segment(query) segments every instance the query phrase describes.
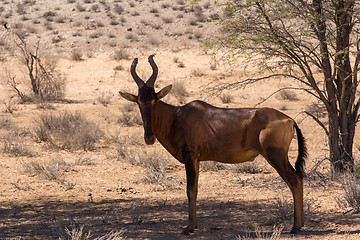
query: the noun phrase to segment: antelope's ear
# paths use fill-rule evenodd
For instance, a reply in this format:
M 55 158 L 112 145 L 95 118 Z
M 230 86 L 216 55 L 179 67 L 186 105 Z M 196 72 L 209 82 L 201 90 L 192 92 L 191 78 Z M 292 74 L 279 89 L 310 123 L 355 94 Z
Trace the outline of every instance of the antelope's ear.
M 132 94 L 128 93 L 124 93 L 120 91 L 119 90 L 119 94 L 124 98 L 129 101 L 133 102 L 137 102 L 138 98 L 138 97 Z
M 160 99 L 164 97 L 169 93 L 172 88 L 172 85 L 167 85 L 169 86 L 165 87 L 158 92 L 159 93 L 156 93 L 157 98 Z

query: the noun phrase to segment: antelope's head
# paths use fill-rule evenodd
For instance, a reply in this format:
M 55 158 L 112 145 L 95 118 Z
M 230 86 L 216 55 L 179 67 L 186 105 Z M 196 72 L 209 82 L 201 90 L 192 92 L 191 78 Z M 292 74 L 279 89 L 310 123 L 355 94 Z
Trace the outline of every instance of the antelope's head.
M 153 59 L 154 55 L 150 55 L 148 60 L 152 68 L 153 72 L 150 78 L 145 82 L 137 75 L 136 70 L 136 66 L 138 62 L 137 58 L 134 59 L 131 65 L 130 72 L 132 76 L 138 87 L 138 96 L 129 93 L 119 92 L 122 97 L 129 101 L 137 103 L 139 107 L 141 114 L 143 122 L 144 132 L 145 130 L 144 136 L 145 142 L 149 145 L 154 143 L 156 139 L 153 129 L 153 123 L 155 106 L 158 101 L 169 93 L 172 87 L 172 84 L 166 87 L 156 93 L 154 88 L 154 84 L 158 74 L 158 69 Z

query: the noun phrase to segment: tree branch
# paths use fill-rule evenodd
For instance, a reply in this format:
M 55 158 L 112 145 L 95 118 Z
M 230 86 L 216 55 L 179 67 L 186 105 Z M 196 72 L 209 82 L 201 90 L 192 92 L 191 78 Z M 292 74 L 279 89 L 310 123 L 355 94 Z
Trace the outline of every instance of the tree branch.
M 309 112 L 307 111 L 305 111 L 303 112 L 309 116 L 314 120 L 322 127 L 325 132 L 327 136 L 329 136 L 329 132 L 323 123 L 315 116 Z

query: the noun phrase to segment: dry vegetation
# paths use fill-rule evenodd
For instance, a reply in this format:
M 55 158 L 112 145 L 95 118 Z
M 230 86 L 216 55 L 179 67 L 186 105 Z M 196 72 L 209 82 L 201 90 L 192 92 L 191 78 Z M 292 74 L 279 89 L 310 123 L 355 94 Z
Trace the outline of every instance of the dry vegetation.
M 296 239 L 356 239 L 360 237 L 358 216 L 360 208 L 359 170 L 347 176 L 334 176 L 328 164 L 326 138 L 321 129 L 303 111 L 307 111 L 321 118 L 325 118 L 323 106 L 310 97 L 285 88 L 290 84 L 288 80 L 266 81 L 242 88 L 232 89 L 213 95 L 212 88 L 257 74 L 250 66 L 244 71 L 241 59 L 230 73 L 225 66 L 211 64 L 211 57 L 199 49 L 208 34 L 212 34 L 216 26 L 210 20 L 218 18 L 219 8 L 211 1 L 202 1 L 194 7 L 184 0 L 134 1 L 112 0 L 63 0 L 52 3 L 44 0 L 28 0 L 22 1 L 0 0 L 0 19 L 9 29 L 0 30 L 0 62 L 3 68 L 0 80 L 0 200 L 1 208 L 0 239 L 241 239 L 294 239 L 288 232 L 292 224 L 292 200 L 286 185 L 272 168 L 260 157 L 253 162 L 236 165 L 229 165 L 212 162 L 201 162 L 198 208 L 199 227 L 194 236 L 187 237 L 179 234 L 187 221 L 185 168 L 171 157 L 158 142 L 152 146 L 145 146 L 143 138 L 142 120 L 136 104 L 128 104 L 117 96 L 120 89 L 136 93 L 136 87 L 129 74 L 131 59 L 139 57 L 138 74 L 146 80 L 152 72 L 145 58 L 155 52 L 160 73 L 156 85 L 157 90 L 172 83 L 172 93 L 164 100 L 176 106 L 200 98 L 220 107 L 252 107 L 257 104 L 276 108 L 295 118 L 307 139 L 310 155 L 307 161 L 307 176 L 305 180 L 305 228 Z M 35 60 L 43 98 L 32 96 L 27 60 Z M 292 164 L 298 153 L 295 140 L 290 149 L 290 159 Z M 26 41 L 26 46 L 14 44 L 13 33 Z M 355 140 L 355 157 L 359 160 L 359 135 Z M 266 97 L 283 88 L 273 98 Z

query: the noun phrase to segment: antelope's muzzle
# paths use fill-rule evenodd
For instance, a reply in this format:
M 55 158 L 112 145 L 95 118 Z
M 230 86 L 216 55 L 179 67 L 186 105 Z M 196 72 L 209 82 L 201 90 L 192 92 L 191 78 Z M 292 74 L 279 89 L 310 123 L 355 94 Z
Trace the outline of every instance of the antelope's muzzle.
M 154 135 L 148 136 L 144 135 L 146 136 L 144 136 L 145 142 L 147 145 L 151 145 L 154 144 L 156 139 Z
M 151 122 L 152 117 L 152 113 L 151 108 L 145 108 L 144 115 L 144 128 L 145 132 L 144 135 L 145 143 L 148 145 L 154 144 L 156 139 L 156 138 L 152 130 L 152 120 Z

